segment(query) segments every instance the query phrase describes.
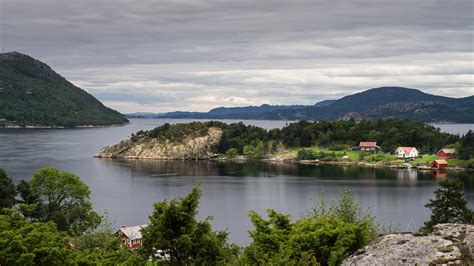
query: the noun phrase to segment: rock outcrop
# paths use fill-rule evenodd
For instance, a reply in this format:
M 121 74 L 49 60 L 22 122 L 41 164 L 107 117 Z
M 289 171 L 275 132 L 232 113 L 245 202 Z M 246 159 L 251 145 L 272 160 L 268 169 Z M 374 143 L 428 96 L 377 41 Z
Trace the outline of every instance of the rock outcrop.
M 343 262 L 343 265 L 434 265 L 443 264 L 472 265 L 474 253 L 474 225 L 460 224 L 439 224 L 434 227 L 433 233 L 425 236 L 408 233 L 388 234 L 380 237 L 372 243 L 365 247 L 359 250 Z
M 215 127 L 208 128 L 207 134 L 201 135 L 190 135 L 179 141 L 166 140 L 144 137 L 134 141 L 130 139 L 122 141 L 118 144 L 102 148 L 95 156 L 99 158 L 112 158 L 135 159 L 179 160 L 194 159 L 209 159 L 213 154 L 213 149 L 220 141 L 223 133 L 222 129 Z

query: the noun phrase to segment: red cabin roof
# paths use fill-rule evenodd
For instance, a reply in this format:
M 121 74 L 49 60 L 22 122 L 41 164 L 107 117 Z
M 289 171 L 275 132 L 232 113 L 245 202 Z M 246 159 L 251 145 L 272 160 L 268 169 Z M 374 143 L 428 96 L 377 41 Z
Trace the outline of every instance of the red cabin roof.
M 432 167 L 440 168 L 444 168 L 448 167 L 448 162 L 446 160 L 442 160 L 443 159 L 439 160 L 434 160 L 432 163 Z
M 374 147 L 372 148 L 378 147 L 377 144 L 377 142 L 360 142 L 359 147 Z

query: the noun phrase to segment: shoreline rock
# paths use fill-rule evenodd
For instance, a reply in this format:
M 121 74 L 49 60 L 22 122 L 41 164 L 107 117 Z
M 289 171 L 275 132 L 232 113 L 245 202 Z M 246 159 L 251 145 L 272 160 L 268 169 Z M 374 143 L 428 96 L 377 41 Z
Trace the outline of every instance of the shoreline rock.
M 435 226 L 433 232 L 426 236 L 413 233 L 405 233 L 389 234 L 382 236 L 363 248 L 357 251 L 344 261 L 342 265 L 436 265 L 440 264 L 467 265 L 472 265 L 474 256 L 474 225 L 466 224 L 440 224 Z
M 199 135 L 189 136 L 179 141 L 164 140 L 145 137 L 133 142 L 131 139 L 121 141 L 120 143 L 102 148 L 94 157 L 101 158 L 141 159 L 170 160 L 187 160 L 191 159 L 200 160 L 208 160 L 214 157 L 213 147 L 219 143 L 223 132 L 221 128 L 213 127 L 208 129 L 207 135 Z

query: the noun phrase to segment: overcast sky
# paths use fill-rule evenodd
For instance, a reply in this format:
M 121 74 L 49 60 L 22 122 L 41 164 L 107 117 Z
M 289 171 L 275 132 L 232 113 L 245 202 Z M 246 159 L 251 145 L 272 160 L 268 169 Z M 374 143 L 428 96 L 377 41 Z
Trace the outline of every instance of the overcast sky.
M 92 94 L 109 106 L 123 112 L 158 112 L 178 110 L 206 111 L 216 106 L 235 106 L 268 104 L 311 104 L 326 99 L 333 99 L 375 87 L 395 85 L 416 88 L 429 93 L 455 97 L 474 95 L 474 1 L 433 1 L 427 0 L 399 1 L 296 1 L 245 0 L 221 1 L 179 0 L 168 1 L 134 0 L 81 0 L 75 1 L 53 0 L 0 0 L 0 40 L 6 50 L 23 52 L 41 60 L 78 86 Z

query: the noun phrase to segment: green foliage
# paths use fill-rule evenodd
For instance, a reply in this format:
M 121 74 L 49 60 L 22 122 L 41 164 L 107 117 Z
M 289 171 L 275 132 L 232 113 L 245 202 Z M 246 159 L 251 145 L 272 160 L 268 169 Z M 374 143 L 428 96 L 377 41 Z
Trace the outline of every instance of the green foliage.
M 317 159 L 323 161 L 336 161 L 343 157 L 343 156 L 347 154 L 346 152 L 332 151 L 327 151 L 321 150 L 317 151 L 312 149 L 305 148 L 307 149 L 302 149 L 298 150 L 297 155 L 297 159 L 300 160 L 315 160 Z
M 142 230 L 143 240 L 143 245 L 140 252 L 146 257 L 151 257 L 154 261 L 164 257 L 166 262 L 173 265 L 196 264 L 214 264 L 218 262 L 225 262 L 229 260 L 229 255 L 237 253 L 237 249 L 227 243 L 227 232 L 219 232 L 213 231 L 210 224 L 207 219 L 203 221 L 196 221 L 197 209 L 201 193 L 200 188 L 194 188 L 186 197 L 169 201 L 164 201 L 155 203 L 153 212 L 150 216 L 150 224 L 146 228 Z
M 449 178 L 439 182 L 439 187 L 435 192 L 435 198 L 430 200 L 425 206 L 431 210 L 432 214 L 430 220 L 425 223 L 421 230 L 427 232 L 431 232 L 434 225 L 442 223 L 474 223 L 474 212 L 467 207 L 467 202 L 464 196 L 463 185 L 462 181 L 457 178 Z
M 297 153 L 297 159 L 300 160 L 313 160 L 318 159 L 318 153 L 312 149 L 299 149 Z
M 97 231 L 72 239 L 65 233 L 57 230 L 54 222 L 33 222 L 27 219 L 17 212 L 7 208 L 6 215 L 0 215 L 0 265 L 115 265 L 119 264 L 124 265 L 137 265 L 144 264 L 144 260 L 139 256 L 128 251 L 119 239 L 111 235 L 109 231 L 100 233 L 100 237 Z
M 249 232 L 253 242 L 244 249 L 242 260 L 243 264 L 256 265 L 319 265 L 338 265 L 350 254 L 365 245 L 376 236 L 378 231 L 375 225 L 373 216 L 362 210 L 360 206 L 353 201 L 349 192 L 344 192 L 340 201 L 327 207 L 322 200 L 319 206 L 315 207 L 312 214 L 302 218 L 293 223 L 290 220 L 289 216 L 278 213 L 273 210 L 268 211 L 268 221 L 253 211 L 249 214 L 255 229 Z
M 468 160 L 469 159 L 473 158 L 474 160 L 474 133 L 471 129 L 461 138 L 459 150 L 457 150 L 458 156 L 459 158 Z
M 226 151 L 226 155 L 230 158 L 235 158 L 238 154 L 238 150 L 235 148 L 231 148 Z
M 364 161 L 371 162 L 389 162 L 397 159 L 395 156 L 383 154 L 384 153 L 378 153 L 374 154 L 370 153 L 361 152 L 361 159 L 362 157 Z
M 17 53 L 5 53 L 0 56 L 0 97 L 0 119 L 6 119 L 3 124 L 13 124 L 21 126 L 33 125 L 73 127 L 83 125 L 102 125 L 121 124 L 128 121 L 124 116 L 116 111 L 106 107 L 91 95 L 72 84 L 56 73 L 48 66 L 28 56 Z
M 16 202 L 15 198 L 16 196 L 16 190 L 12 180 L 6 173 L 3 169 L 0 168 L 0 215 L 2 212 L 3 208 L 11 208 Z
M 252 144 L 248 145 L 245 145 L 243 150 L 243 154 L 251 158 L 262 158 L 264 157 L 266 153 L 265 151 L 265 147 L 264 143 L 260 140 L 255 140 L 257 141 L 253 141 Z
M 59 230 L 68 232 L 73 235 L 79 234 L 90 228 L 95 227 L 100 221 L 99 215 L 93 210 L 90 198 L 90 191 L 86 184 L 83 183 L 78 176 L 67 172 L 60 172 L 58 169 L 47 167 L 36 172 L 29 183 L 33 197 L 37 199 L 36 206 L 36 210 L 39 214 L 39 219 L 43 221 L 54 221 Z
M 63 265 L 69 262 L 73 256 L 72 252 L 63 247 L 69 240 L 66 233 L 58 232 L 53 222 L 31 222 L 13 210 L 9 210 L 5 215 L 0 215 L 0 265 Z
M 474 169 L 474 158 L 472 159 L 471 159 L 467 161 L 463 164 L 463 167 L 470 169 Z

